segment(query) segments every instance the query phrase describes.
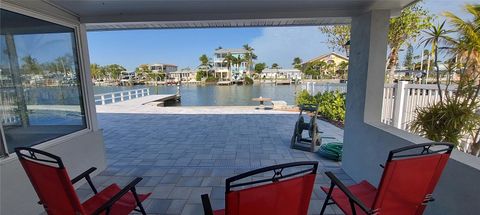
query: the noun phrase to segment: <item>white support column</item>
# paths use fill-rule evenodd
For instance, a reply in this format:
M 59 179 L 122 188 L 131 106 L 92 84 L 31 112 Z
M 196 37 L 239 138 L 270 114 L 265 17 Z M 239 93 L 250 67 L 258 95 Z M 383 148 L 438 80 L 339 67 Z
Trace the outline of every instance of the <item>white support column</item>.
M 403 120 L 403 116 L 405 105 L 404 106 L 405 100 L 405 88 L 408 82 L 406 81 L 399 81 L 395 89 L 395 97 L 394 110 L 393 125 L 397 128 L 402 129 Z

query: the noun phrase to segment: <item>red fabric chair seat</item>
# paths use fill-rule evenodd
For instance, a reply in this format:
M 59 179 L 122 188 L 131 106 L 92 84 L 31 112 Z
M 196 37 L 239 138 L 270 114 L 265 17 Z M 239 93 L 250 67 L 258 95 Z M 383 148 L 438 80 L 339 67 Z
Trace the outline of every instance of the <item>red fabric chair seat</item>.
M 87 214 L 91 214 L 98 208 L 103 204 L 109 200 L 117 193 L 122 189 L 116 184 L 112 184 L 100 192 L 83 203 L 82 204 L 84 209 Z M 128 193 L 124 195 L 115 203 L 111 209 L 110 214 L 121 215 L 128 215 L 131 211 L 135 209 L 137 205 L 133 194 L 130 190 Z M 140 201 L 143 202 L 151 193 L 146 194 L 139 194 L 138 196 Z
M 367 181 L 363 181 L 358 184 L 352 185 L 347 187 L 352 194 L 361 200 L 364 204 L 368 206 L 372 206 L 375 199 L 377 193 L 377 189 Z M 334 188 L 332 192 L 332 196 L 331 196 L 334 201 L 343 212 L 347 215 L 352 215 L 351 206 L 348 197 L 338 188 Z M 360 215 L 366 214 L 358 206 L 354 206 L 356 207 L 356 213 Z M 327 194 L 329 190 L 329 187 L 320 187 Z
M 212 213 L 215 215 L 225 215 L 225 209 L 220 209 L 222 210 L 217 210 Z

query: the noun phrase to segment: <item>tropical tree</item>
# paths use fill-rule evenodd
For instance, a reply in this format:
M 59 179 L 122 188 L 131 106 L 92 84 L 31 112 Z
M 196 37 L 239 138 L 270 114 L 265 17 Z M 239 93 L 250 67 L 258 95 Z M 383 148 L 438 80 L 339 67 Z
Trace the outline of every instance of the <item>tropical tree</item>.
M 279 65 L 277 63 L 273 63 L 271 66 L 271 69 L 279 69 Z
M 293 60 L 293 61 L 292 65 L 295 66 L 293 67 L 300 70 L 302 66 L 301 67 L 302 61 L 303 60 L 299 57 L 295 57 Z
M 135 76 L 140 80 L 144 79 L 148 79 L 148 74 L 150 74 L 152 72 L 147 64 L 143 64 L 139 65 L 135 70 Z
M 399 52 L 404 43 L 410 40 L 415 40 L 420 34 L 423 30 L 429 28 L 431 25 L 431 21 L 432 17 L 427 10 L 423 9 L 421 5 L 417 4 L 412 4 L 402 10 L 400 16 L 390 19 L 390 29 L 388 35 L 388 42 L 390 51 L 387 64 L 387 69 L 389 69 L 387 80 L 390 83 L 392 83 L 394 79 L 394 74 L 398 60 Z
M 257 63 L 256 65 L 255 63 L 254 69 L 257 74 L 259 74 L 266 68 L 267 68 L 266 64 L 264 63 Z
M 445 141 L 456 143 L 458 149 L 476 156 L 480 156 L 480 116 L 479 114 L 480 102 L 479 98 L 480 88 L 480 5 L 466 5 L 465 9 L 474 19 L 466 20 L 460 18 L 454 14 L 449 12 L 444 13 L 453 28 L 458 39 L 448 40 L 450 47 L 451 54 L 455 56 L 451 58 L 456 60 L 448 60 L 449 65 L 447 68 L 449 74 L 457 73 L 459 80 L 452 80 L 457 86 L 452 95 L 445 94 L 444 101 L 435 104 L 429 107 L 417 109 L 417 117 L 412 124 L 412 128 L 417 132 L 435 141 Z M 443 34 L 439 25 L 431 31 L 430 39 L 430 44 L 437 43 L 437 50 L 442 37 L 438 36 Z M 463 142 L 459 141 L 467 134 L 471 137 L 470 142 Z M 450 83 L 448 80 L 446 86 L 447 90 Z M 461 68 L 457 71 L 454 67 Z
M 199 57 L 199 61 L 202 63 L 199 65 L 204 66 L 208 66 L 209 64 L 209 59 L 207 55 L 205 54 L 204 54 Z
M 435 69 L 436 67 L 436 80 L 439 93 L 440 92 L 442 92 L 440 81 L 440 73 L 438 63 L 438 59 L 439 45 L 448 43 L 448 42 L 453 40 L 447 35 L 453 31 L 450 31 L 445 29 L 445 21 L 444 21 L 440 24 L 434 25 L 429 28 L 430 29 L 423 31 L 426 36 L 421 42 L 422 43 L 426 46 L 431 45 L 431 53 L 433 54 Z M 443 96 L 442 93 L 439 94 L 440 101 L 442 104 L 443 100 Z
M 32 74 L 37 75 L 41 73 L 42 72 L 42 68 L 40 64 L 38 62 L 36 58 L 34 58 L 30 55 L 29 55 L 22 58 L 23 63 L 21 67 L 24 73 L 28 74 Z
M 388 41 L 390 53 L 389 53 L 386 67 L 389 71 L 387 81 L 389 82 L 393 82 L 394 74 L 399 59 L 398 58 L 399 52 L 401 48 L 407 41 L 414 40 L 419 36 L 422 30 L 429 28 L 432 17 L 427 10 L 423 9 L 421 5 L 417 3 L 418 4 L 413 4 L 407 7 L 402 10 L 400 16 L 390 19 L 390 26 L 388 36 Z M 335 49 L 345 51 L 347 54 L 347 47 L 344 45 L 349 41 L 350 35 L 350 28 L 349 24 L 344 26 L 331 26 L 321 27 L 320 30 L 327 35 L 329 44 Z
M 327 35 L 327 41 L 331 49 L 336 50 L 343 52 L 347 57 L 348 53 L 348 52 L 346 44 L 350 39 L 350 29 L 351 31 L 350 25 L 336 25 L 332 26 L 324 26 L 320 27 L 320 31 L 325 34 Z
M 223 63 L 226 63 L 228 70 L 231 71 L 231 68 L 235 61 L 237 60 L 235 56 L 234 57 L 231 53 L 227 53 L 225 57 L 224 58 Z
M 407 47 L 407 51 L 405 55 L 405 57 L 404 64 L 403 64 L 405 68 L 409 69 L 413 69 L 414 65 L 414 61 L 413 63 L 414 58 L 413 54 L 414 50 L 412 45 L 410 44 L 408 44 Z
M 250 72 L 252 68 L 253 64 L 253 60 L 255 60 L 257 59 L 257 55 L 253 53 L 254 49 L 247 44 L 243 45 L 243 47 L 246 51 L 247 51 L 244 56 L 244 62 L 246 62 L 246 66 L 248 71 Z
M 204 54 L 199 57 L 200 64 L 201 62 L 200 67 L 201 65 L 202 69 L 206 69 L 208 70 L 211 66 L 209 63 L 210 61 L 207 55 L 205 54 Z M 206 74 L 207 78 L 208 76 L 208 72 L 207 70 Z
M 62 70 L 64 75 L 68 75 L 67 74 L 72 72 L 72 68 L 74 65 L 74 60 L 72 55 L 67 55 L 69 54 L 62 56 L 55 59 L 54 63 Z
M 121 81 L 120 80 L 122 71 L 126 71 L 127 70 L 123 67 L 117 64 L 110 64 L 112 65 L 107 65 L 106 68 L 107 73 L 111 78 L 117 82 Z
M 93 63 L 95 64 L 90 64 L 90 68 L 91 78 L 95 80 L 103 78 L 105 75 L 104 70 L 100 65 Z

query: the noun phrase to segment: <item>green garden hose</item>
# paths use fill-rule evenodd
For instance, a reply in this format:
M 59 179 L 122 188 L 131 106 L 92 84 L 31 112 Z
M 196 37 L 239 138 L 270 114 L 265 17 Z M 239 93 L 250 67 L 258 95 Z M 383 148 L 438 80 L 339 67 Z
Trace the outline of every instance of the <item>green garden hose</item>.
M 343 143 L 339 142 L 332 142 L 328 143 L 325 143 L 321 145 L 319 151 L 318 149 L 318 154 L 323 157 L 332 160 L 337 161 L 341 161 L 342 155 L 342 153 Z

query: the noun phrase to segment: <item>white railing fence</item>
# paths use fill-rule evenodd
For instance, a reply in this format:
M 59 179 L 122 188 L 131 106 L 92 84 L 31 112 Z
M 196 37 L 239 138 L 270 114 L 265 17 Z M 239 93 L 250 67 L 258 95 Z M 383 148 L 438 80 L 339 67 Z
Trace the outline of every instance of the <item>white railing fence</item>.
M 347 91 L 347 84 L 345 83 L 320 83 L 310 82 L 306 82 L 304 86 L 303 84 L 302 87 L 303 89 L 308 91 L 310 94 L 314 95 L 318 93 L 322 93 L 332 91 L 338 91 L 344 93 Z
M 433 84 L 407 84 L 409 82 L 401 81 L 396 84 L 385 85 L 384 91 L 382 115 L 381 119 L 383 123 L 405 130 L 410 130 L 410 126 L 412 122 L 416 117 L 416 109 L 431 106 L 439 101 L 440 95 L 437 85 Z M 451 95 L 455 91 L 455 87 L 450 87 L 447 91 L 443 85 L 441 91 L 442 95 L 448 94 Z
M 108 104 L 115 103 L 128 100 L 142 97 L 150 95 L 150 90 L 147 88 L 141 88 L 143 89 L 138 89 L 122 91 L 108 93 L 98 94 L 94 95 L 96 105 L 103 105 Z
M 384 84 L 383 105 L 381 116 L 381 122 L 405 130 L 410 130 L 410 125 L 416 116 L 416 111 L 418 108 L 427 107 L 434 104 L 439 101 L 439 91 L 436 84 L 410 84 L 405 81 L 400 81 L 399 83 L 391 84 Z M 303 89 L 307 90 L 310 94 L 323 93 L 329 91 L 347 92 L 347 83 L 321 83 L 307 82 L 303 85 Z M 448 93 L 445 89 L 445 86 L 442 86 L 442 95 L 448 94 L 451 95 L 457 89 L 453 86 L 449 86 Z

